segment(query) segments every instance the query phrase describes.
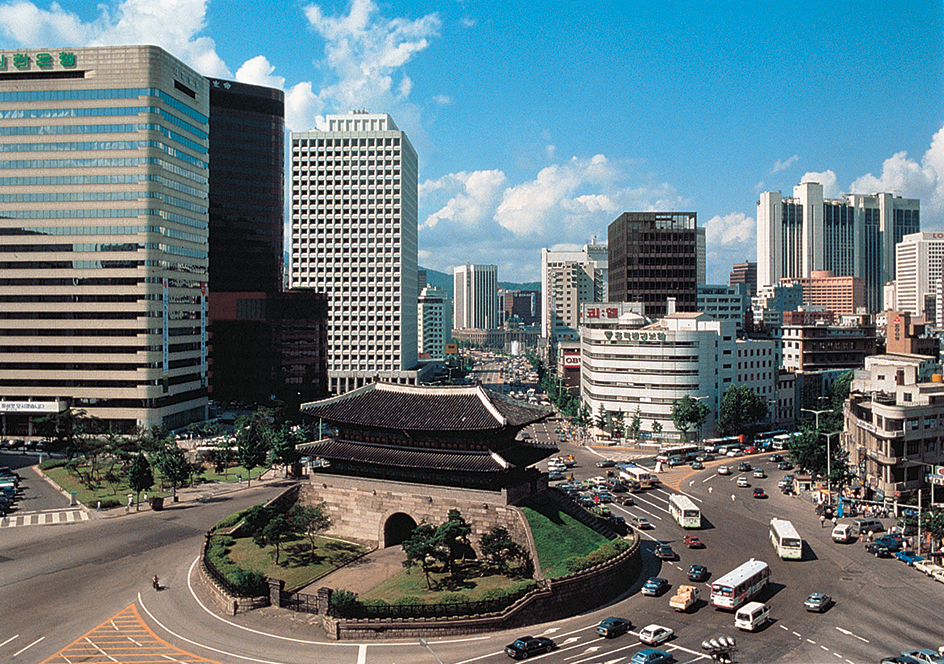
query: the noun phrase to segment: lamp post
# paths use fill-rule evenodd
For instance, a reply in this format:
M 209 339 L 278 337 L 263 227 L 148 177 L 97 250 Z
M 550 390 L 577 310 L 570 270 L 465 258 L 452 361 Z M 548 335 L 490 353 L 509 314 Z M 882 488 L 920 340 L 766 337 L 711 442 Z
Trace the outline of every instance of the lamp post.
M 818 410 L 807 409 L 801 408 L 801 412 L 805 412 L 810 413 L 815 415 L 815 427 L 817 432 L 819 431 L 819 427 L 818 420 L 820 414 L 832 412 L 830 409 Z
M 824 433 L 827 443 L 827 494 L 828 504 L 831 508 L 831 455 L 830 436 L 838 436 L 842 433 L 837 431 L 837 432 Z
M 441 660 L 431 648 L 428 643 L 426 639 L 421 637 L 419 640 L 420 644 L 428 650 L 435 658 L 439 664 L 443 664 L 442 660 Z

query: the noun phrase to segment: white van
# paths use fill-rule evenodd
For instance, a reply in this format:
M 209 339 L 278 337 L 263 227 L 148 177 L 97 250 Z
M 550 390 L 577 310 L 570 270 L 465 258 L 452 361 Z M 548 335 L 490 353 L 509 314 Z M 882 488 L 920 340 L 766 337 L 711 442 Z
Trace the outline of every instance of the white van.
M 853 528 L 852 524 L 837 524 L 832 531 L 831 536 L 834 542 L 841 543 L 847 543 L 856 540 L 857 536 Z
M 735 627 L 742 630 L 753 631 L 767 623 L 770 611 L 769 606 L 761 602 L 751 602 L 746 604 L 735 613 Z

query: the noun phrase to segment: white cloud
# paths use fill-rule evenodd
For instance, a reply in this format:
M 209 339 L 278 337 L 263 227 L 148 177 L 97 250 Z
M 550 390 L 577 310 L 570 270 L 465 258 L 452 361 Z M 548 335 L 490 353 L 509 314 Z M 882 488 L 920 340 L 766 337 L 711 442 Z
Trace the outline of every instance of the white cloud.
M 703 224 L 706 230 L 706 242 L 709 246 L 718 245 L 730 245 L 735 244 L 746 245 L 754 242 L 756 223 L 754 219 L 740 212 L 736 212 L 721 216 L 716 215 Z
M 800 180 L 801 183 L 815 182 L 823 185 L 824 198 L 837 198 L 842 195 L 837 184 L 837 178 L 835 173 L 831 170 L 827 170 L 819 173 L 815 172 L 808 172 L 804 174 Z
M 771 168 L 770 173 L 773 174 L 784 171 L 788 169 L 799 160 L 799 156 L 795 154 L 785 160 L 777 160 Z
M 447 106 L 453 104 L 453 99 L 447 95 L 439 94 L 432 97 L 433 102 L 441 106 Z
M 237 71 L 234 78 L 239 82 L 278 89 L 284 89 L 285 81 L 284 77 L 272 75 L 275 68 L 268 60 L 265 56 L 260 55 L 245 62 Z
M 450 197 L 438 210 L 427 216 L 426 220 L 421 224 L 421 228 L 434 228 L 442 221 L 449 221 L 452 233 L 459 227 L 467 229 L 478 229 L 486 225 L 500 199 L 502 190 L 507 181 L 504 173 L 498 169 L 489 171 L 463 172 L 450 174 L 438 180 L 424 182 L 419 189 L 420 198 L 430 200 L 436 192 L 441 200 L 443 192 Z
M 934 136 L 928 149 L 919 162 L 908 158 L 907 153 L 901 152 L 895 154 L 884 161 L 881 174 L 877 177 L 870 173 L 853 180 L 850 191 L 858 193 L 894 192 L 908 198 L 920 198 L 923 213 L 931 213 L 937 216 L 939 220 L 944 210 L 944 126 Z

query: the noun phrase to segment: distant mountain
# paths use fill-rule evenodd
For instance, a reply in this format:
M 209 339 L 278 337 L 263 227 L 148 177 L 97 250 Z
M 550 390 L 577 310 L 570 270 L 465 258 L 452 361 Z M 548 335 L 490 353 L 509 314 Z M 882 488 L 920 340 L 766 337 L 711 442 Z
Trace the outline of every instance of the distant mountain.
M 448 292 L 450 297 L 453 297 L 453 275 L 440 272 L 427 268 L 419 268 L 427 270 L 427 283 L 435 287 Z M 503 282 L 499 282 L 498 287 L 508 290 L 533 290 L 540 291 L 541 287 L 540 282 L 521 283 Z

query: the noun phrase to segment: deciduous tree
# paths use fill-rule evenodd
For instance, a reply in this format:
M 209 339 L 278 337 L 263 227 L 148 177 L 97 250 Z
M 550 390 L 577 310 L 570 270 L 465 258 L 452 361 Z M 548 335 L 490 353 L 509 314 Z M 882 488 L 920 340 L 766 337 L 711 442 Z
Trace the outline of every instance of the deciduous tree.
M 768 408 L 766 400 L 749 387 L 745 385 L 732 385 L 725 392 L 721 402 L 718 423 L 718 428 L 726 435 L 737 435 L 748 433 L 760 423 L 766 420 L 768 415 Z
M 150 464 L 144 454 L 140 452 L 132 458 L 128 473 L 128 480 L 129 486 L 136 494 L 136 509 L 137 511 L 140 498 L 140 493 L 149 489 L 154 485 L 153 473 Z
M 310 544 L 310 553 L 312 562 L 314 562 L 317 535 L 329 529 L 331 524 L 331 519 L 326 513 L 326 506 L 323 502 L 317 506 L 295 505 L 290 512 L 290 518 L 294 521 L 296 531 L 305 535 Z

